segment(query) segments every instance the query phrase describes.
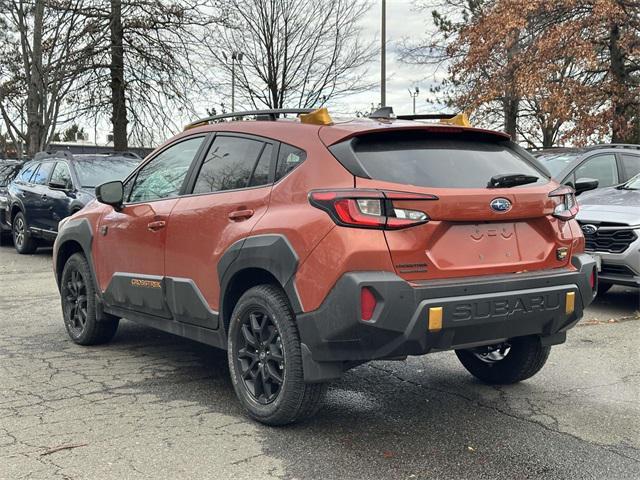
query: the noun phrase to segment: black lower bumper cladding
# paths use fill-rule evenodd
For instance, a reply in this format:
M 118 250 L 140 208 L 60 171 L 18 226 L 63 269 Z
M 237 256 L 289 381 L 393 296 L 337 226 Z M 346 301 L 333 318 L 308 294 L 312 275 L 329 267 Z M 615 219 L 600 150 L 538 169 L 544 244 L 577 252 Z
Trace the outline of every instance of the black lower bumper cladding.
M 346 274 L 338 281 L 319 309 L 297 316 L 305 364 L 305 376 L 308 381 L 317 381 L 338 376 L 348 366 L 371 360 L 425 354 L 430 352 L 492 344 L 517 336 L 536 335 L 547 345 L 564 342 L 567 330 L 575 325 L 595 296 L 595 291 L 591 288 L 590 278 L 596 267 L 595 261 L 588 254 L 578 254 L 571 259 L 576 270 L 561 269 L 488 277 L 430 281 L 411 285 L 391 272 L 354 272 Z M 362 321 L 360 309 L 360 290 L 366 286 L 376 295 L 377 304 L 371 321 Z M 436 329 L 428 323 L 430 316 L 437 316 L 439 321 Z

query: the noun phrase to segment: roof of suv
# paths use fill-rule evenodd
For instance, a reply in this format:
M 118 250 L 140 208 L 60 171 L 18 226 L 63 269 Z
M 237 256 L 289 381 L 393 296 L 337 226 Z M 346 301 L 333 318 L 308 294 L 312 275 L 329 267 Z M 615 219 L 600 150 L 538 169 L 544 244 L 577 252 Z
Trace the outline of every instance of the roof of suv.
M 508 140 L 511 136 L 502 132 L 477 128 L 440 123 L 398 119 L 379 119 L 357 118 L 344 121 L 339 121 L 326 125 L 303 123 L 294 119 L 278 119 L 274 121 L 257 120 L 253 121 L 233 121 L 189 126 L 179 137 L 201 132 L 224 131 L 257 135 L 275 139 L 294 144 L 306 132 L 311 135 L 318 135 L 324 144 L 330 146 L 356 136 L 380 131 L 423 130 L 453 134 L 467 132 L 474 132 L 488 139 L 497 140 Z
M 59 150 L 57 151 L 45 151 L 36 153 L 33 159 L 35 161 L 41 161 L 49 159 L 54 159 L 81 160 L 93 160 L 99 158 L 124 158 L 136 160 L 141 160 L 141 157 L 134 153 L 130 152 L 117 152 L 106 154 L 101 153 L 89 154 L 73 154 L 65 150 Z

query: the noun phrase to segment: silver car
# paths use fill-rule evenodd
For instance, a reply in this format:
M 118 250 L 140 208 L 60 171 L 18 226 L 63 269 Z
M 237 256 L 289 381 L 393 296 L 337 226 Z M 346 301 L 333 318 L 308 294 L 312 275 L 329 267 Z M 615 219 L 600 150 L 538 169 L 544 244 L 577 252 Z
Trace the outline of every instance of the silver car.
M 600 189 L 585 193 L 579 197 L 580 211 L 577 217 L 583 231 L 586 242 L 586 250 L 594 256 L 601 265 L 599 292 L 604 293 L 615 284 L 640 287 L 640 174 L 620 186 Z

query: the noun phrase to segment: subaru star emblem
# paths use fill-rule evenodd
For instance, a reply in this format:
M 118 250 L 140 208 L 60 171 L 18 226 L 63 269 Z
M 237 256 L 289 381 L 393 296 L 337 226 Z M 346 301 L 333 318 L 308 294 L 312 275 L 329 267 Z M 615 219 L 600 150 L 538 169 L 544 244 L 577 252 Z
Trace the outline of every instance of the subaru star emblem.
M 512 206 L 511 202 L 505 198 L 496 198 L 491 201 L 490 204 L 491 209 L 495 211 L 495 212 L 504 213 L 510 210 Z
M 588 235 L 592 235 L 596 233 L 598 229 L 597 225 L 587 224 L 581 227 L 584 234 Z

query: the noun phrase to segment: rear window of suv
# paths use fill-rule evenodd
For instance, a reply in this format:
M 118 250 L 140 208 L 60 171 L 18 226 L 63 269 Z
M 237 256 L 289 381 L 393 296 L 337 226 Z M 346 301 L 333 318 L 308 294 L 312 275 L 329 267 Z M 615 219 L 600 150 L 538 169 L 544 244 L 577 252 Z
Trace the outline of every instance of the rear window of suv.
M 539 177 L 538 183 L 545 183 L 547 179 L 546 175 L 534 167 L 535 158 L 527 158 L 510 147 L 509 142 L 484 141 L 473 137 L 466 139 L 433 137 L 423 132 L 390 132 L 380 135 L 359 137 L 353 144 L 354 153 L 366 173 L 373 179 L 402 184 L 439 188 L 485 188 L 493 176 L 504 174 L 524 174 Z

